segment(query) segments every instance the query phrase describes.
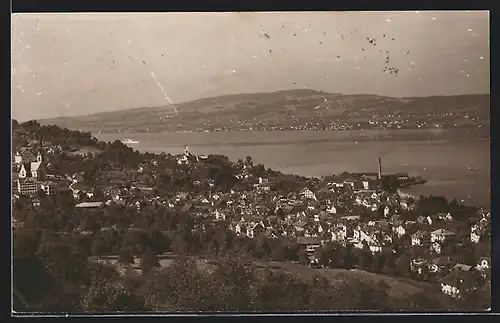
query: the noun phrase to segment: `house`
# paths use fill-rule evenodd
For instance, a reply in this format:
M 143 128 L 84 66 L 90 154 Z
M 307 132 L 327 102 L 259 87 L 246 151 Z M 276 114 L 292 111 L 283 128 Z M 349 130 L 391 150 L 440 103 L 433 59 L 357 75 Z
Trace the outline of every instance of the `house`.
M 428 262 L 424 259 L 420 257 L 418 258 L 412 259 L 410 263 L 410 270 L 419 274 L 422 274 L 423 270 L 423 268 L 428 266 Z
M 295 230 L 300 232 L 304 231 L 304 228 L 306 224 L 305 222 L 298 220 L 300 221 L 295 222 L 293 225 L 295 229 Z
M 252 224 L 249 226 L 247 226 L 247 235 L 249 238 L 253 238 L 257 237 L 263 233 L 267 231 L 261 221 L 257 223 Z
M 481 236 L 479 232 L 475 230 L 474 229 L 473 231 L 471 226 L 470 241 L 473 243 L 478 243 L 480 240 Z
M 22 179 L 28 178 L 27 177 L 27 170 L 25 165 L 23 164 L 22 164 L 20 169 L 19 172 L 18 177 Z
M 452 263 L 450 257 L 439 257 L 431 260 L 429 264 L 429 271 L 433 273 L 442 272 L 447 270 L 451 267 Z
M 44 191 L 46 195 L 50 195 L 53 193 L 57 193 L 59 186 L 54 182 L 49 181 L 47 182 L 43 182 L 40 184 L 40 188 Z
M 79 199 L 81 193 L 85 194 L 87 192 L 88 188 L 86 185 L 79 183 L 72 183 L 69 187 L 72 192 L 75 199 Z
M 331 205 L 327 206 L 327 207 L 325 211 L 331 214 L 336 214 L 337 212 L 337 208 L 335 206 Z
M 180 211 L 183 212 L 187 212 L 191 210 L 193 206 L 193 204 L 191 203 L 185 203 L 181 209 Z
M 368 234 L 363 230 L 359 228 L 358 228 L 354 230 L 353 235 L 353 241 L 354 247 L 361 249 L 365 246 L 364 245 L 363 242 L 366 241 L 370 250 L 372 253 L 379 252 L 382 250 L 382 246 L 376 237 Z
M 226 220 L 226 217 L 224 213 L 220 212 L 218 211 L 220 210 L 215 210 L 214 216 L 215 216 L 216 221 L 222 220 Z
M 442 250 L 441 245 L 438 241 L 434 241 L 436 242 L 432 242 L 430 246 L 430 250 L 438 254 L 440 254 Z
M 399 237 L 403 236 L 406 232 L 405 228 L 401 225 L 397 225 L 399 226 L 393 226 L 393 230 L 397 235 Z
M 360 219 L 360 216 L 358 215 L 352 215 L 350 216 L 344 216 L 340 218 L 341 220 L 350 221 L 355 221 Z
M 489 226 L 489 221 L 485 218 L 483 218 L 474 224 L 470 226 L 470 238 L 471 242 L 476 243 L 480 241 L 482 235 L 486 233 L 487 231 L 492 229 Z
M 417 222 L 422 224 L 427 223 L 427 221 L 426 217 L 422 216 L 418 216 L 420 217 L 417 217 Z
M 445 229 L 439 229 L 432 232 L 431 233 L 431 242 L 438 242 L 442 243 L 453 239 L 455 235 L 455 233 Z
M 304 188 L 300 193 L 300 195 L 307 199 L 310 199 L 317 200 L 316 196 L 315 195 L 312 191 L 307 188 Z
M 311 259 L 314 255 L 315 250 L 321 246 L 321 239 L 317 237 L 298 237 L 297 240 L 297 244 L 298 242 L 299 246 L 303 247 L 308 255 Z
M 19 151 L 17 151 L 14 157 L 14 163 L 17 164 L 21 164 L 22 162 L 22 157 L 19 153 Z
M 452 221 L 453 219 L 453 218 L 449 212 L 447 213 L 439 213 L 432 216 L 432 218 L 437 219 L 444 221 Z
M 467 291 L 471 291 L 475 289 L 475 282 L 477 278 L 472 271 L 466 271 L 456 268 L 454 268 L 447 276 L 440 280 L 441 288 L 442 292 L 446 294 L 455 298 L 460 298 L 461 294 Z
M 453 270 L 460 270 L 466 272 L 470 271 L 474 269 L 474 267 L 469 265 L 458 263 L 453 267 Z
M 241 220 L 234 226 L 234 231 L 238 234 L 240 234 L 246 230 L 247 224 L 245 221 Z
M 27 178 L 22 178 L 17 180 L 17 189 L 19 194 L 26 195 L 32 195 L 37 193 L 39 187 L 38 182 L 36 177 L 29 177 Z
M 28 148 L 24 147 L 20 149 L 19 153 L 21 156 L 21 163 L 23 162 L 28 163 L 33 161 L 36 160 L 37 156 L 34 155 Z
M 337 227 L 330 231 L 331 233 L 331 241 L 336 242 L 344 242 L 346 239 L 347 238 L 347 234 L 346 227 Z
M 482 271 L 487 270 L 491 268 L 491 258 L 489 257 L 480 257 L 478 264 L 476 265 L 476 269 Z
M 424 231 L 419 230 L 412 235 L 411 236 L 411 245 L 414 246 L 422 246 L 426 245 L 429 241 L 429 237 L 428 233 Z

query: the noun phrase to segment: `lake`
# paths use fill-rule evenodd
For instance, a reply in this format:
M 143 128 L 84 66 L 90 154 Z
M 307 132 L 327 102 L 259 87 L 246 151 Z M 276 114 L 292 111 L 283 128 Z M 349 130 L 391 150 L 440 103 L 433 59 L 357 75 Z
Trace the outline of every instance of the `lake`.
M 406 172 L 412 175 L 420 175 L 429 181 L 425 184 L 405 189 L 405 192 L 416 195 L 425 194 L 442 195 L 448 198 L 456 198 L 466 204 L 490 207 L 490 150 L 489 131 L 485 129 L 409 130 L 399 130 L 291 131 L 205 132 L 165 133 L 134 133 L 94 134 L 99 140 L 108 141 L 128 139 L 140 142 L 129 146 L 143 152 L 181 154 L 187 144 L 192 154 L 220 154 L 228 156 L 231 160 L 243 159 L 247 156 L 251 156 L 255 163 L 262 163 L 267 167 L 287 173 L 292 173 L 307 176 L 320 176 L 337 174 L 344 171 L 353 172 L 377 172 L 378 156 L 382 158 L 383 173 Z

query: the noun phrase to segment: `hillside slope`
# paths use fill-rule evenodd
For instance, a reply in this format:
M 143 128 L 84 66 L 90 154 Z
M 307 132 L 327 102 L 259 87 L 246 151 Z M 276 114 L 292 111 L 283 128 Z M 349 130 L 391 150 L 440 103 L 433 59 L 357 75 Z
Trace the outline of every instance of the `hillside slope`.
M 291 90 L 269 93 L 241 94 L 207 98 L 168 106 L 140 108 L 81 116 L 39 120 L 43 124 L 56 124 L 63 127 L 94 132 L 147 132 L 257 130 L 283 130 L 298 129 L 321 130 L 387 128 L 408 128 L 435 127 L 437 123 L 441 127 L 475 127 L 489 124 L 489 95 L 468 95 L 418 98 L 395 98 L 372 95 L 347 95 L 308 90 Z

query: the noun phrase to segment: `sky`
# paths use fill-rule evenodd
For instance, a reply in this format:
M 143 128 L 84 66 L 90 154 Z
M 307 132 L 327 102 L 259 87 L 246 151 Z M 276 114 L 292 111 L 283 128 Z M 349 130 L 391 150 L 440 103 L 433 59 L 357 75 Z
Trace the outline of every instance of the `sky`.
M 490 93 L 489 16 L 488 11 L 412 11 L 408 12 L 284 12 L 262 13 L 202 13 L 12 14 L 12 116 L 21 121 L 152 106 L 160 106 L 208 97 L 231 94 L 266 92 L 304 88 L 342 94 L 374 94 L 397 97 Z

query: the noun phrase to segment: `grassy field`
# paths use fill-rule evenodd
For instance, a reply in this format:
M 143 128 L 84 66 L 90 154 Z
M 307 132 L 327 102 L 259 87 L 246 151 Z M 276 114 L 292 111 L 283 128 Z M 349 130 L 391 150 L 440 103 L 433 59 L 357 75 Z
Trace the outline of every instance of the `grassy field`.
M 396 277 L 392 277 L 381 274 L 377 274 L 360 270 L 330 269 L 321 268 L 317 269 L 295 263 L 288 262 L 268 261 L 254 261 L 256 269 L 267 269 L 284 272 L 300 277 L 304 282 L 311 282 L 315 275 L 321 276 L 333 283 L 343 284 L 353 282 L 368 284 L 376 287 L 382 279 L 390 287 L 389 292 L 390 297 L 401 298 L 411 297 L 413 295 L 433 287 L 430 283 L 419 282 L 406 278 Z M 199 268 L 203 270 L 212 270 L 217 260 L 211 260 L 196 258 Z M 160 258 L 160 265 L 164 268 L 170 266 L 175 259 L 184 258 L 177 256 L 165 256 Z M 137 259 L 137 264 L 140 262 Z
M 389 295 L 392 297 L 403 298 L 408 297 L 433 287 L 428 283 L 423 283 L 404 278 L 394 277 L 390 277 L 385 275 L 372 273 L 360 270 L 328 269 L 317 269 L 298 264 L 281 262 L 257 262 L 257 268 L 268 268 L 272 270 L 283 271 L 297 275 L 306 281 L 310 281 L 315 274 L 327 278 L 329 281 L 341 283 L 348 282 L 360 282 L 365 284 L 369 284 L 375 287 L 382 280 L 390 286 Z

